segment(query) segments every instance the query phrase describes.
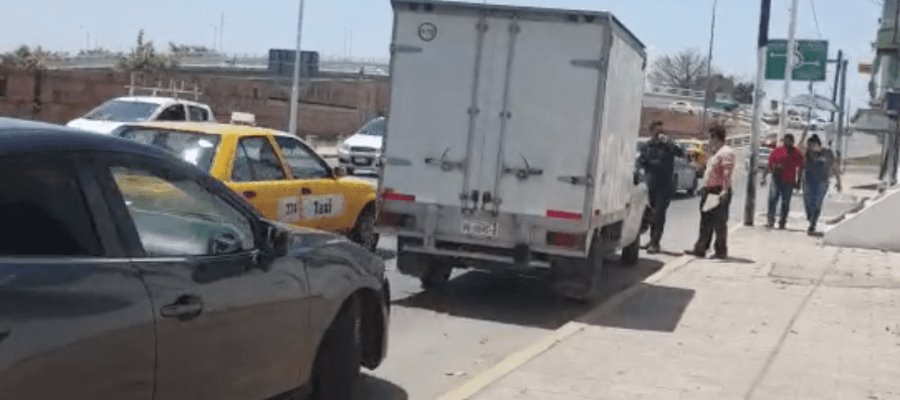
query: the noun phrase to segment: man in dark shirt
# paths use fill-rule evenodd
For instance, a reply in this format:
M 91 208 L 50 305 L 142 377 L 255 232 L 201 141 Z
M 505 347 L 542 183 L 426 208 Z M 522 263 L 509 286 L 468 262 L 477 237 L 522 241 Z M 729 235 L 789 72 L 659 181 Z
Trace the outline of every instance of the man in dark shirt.
M 655 213 L 651 227 L 651 236 L 647 251 L 651 254 L 658 253 L 661 249 L 660 244 L 666 221 L 667 211 L 675 191 L 674 172 L 674 165 L 675 157 L 684 157 L 684 152 L 680 147 L 663 136 L 663 122 L 654 120 L 649 127 L 652 137 L 640 154 L 639 163 L 644 170 L 646 174 L 650 200 L 650 205 Z

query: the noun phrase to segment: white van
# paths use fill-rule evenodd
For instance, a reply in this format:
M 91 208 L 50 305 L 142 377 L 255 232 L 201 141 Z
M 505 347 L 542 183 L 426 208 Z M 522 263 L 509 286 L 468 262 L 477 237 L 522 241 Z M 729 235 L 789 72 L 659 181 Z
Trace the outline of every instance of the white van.
M 410 0 L 393 0 L 395 18 L 392 51 L 391 113 L 386 134 L 379 223 L 380 232 L 398 235 L 398 267 L 401 272 L 419 277 L 425 287 L 444 283 L 453 268 L 502 269 L 544 269 L 552 274 L 557 291 L 568 298 L 591 298 L 603 283 L 603 257 L 622 248 L 626 263 L 637 262 L 639 232 L 647 201 L 646 188 L 635 181 L 634 153 L 639 130 L 646 59 L 643 44 L 609 13 L 446 2 L 423 3 Z

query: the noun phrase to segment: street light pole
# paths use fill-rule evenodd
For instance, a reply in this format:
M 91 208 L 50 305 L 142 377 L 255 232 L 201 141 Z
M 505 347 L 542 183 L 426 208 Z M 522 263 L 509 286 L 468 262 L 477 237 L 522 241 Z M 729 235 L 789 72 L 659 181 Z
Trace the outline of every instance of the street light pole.
M 710 30 L 709 45 L 707 61 L 707 74 L 705 91 L 701 130 L 701 135 L 706 133 L 708 108 L 710 97 L 710 93 L 712 81 L 712 69 L 711 71 L 714 46 L 716 19 L 717 0 L 713 0 L 711 23 Z
M 766 57 L 767 53 L 770 18 L 771 0 L 762 0 L 758 36 L 757 67 L 757 73 L 754 86 L 753 111 L 752 116 L 749 162 L 749 168 L 747 182 L 747 193 L 745 202 L 744 225 L 753 226 L 755 219 L 755 214 L 757 187 L 758 157 L 762 127 L 762 110 L 764 98 L 763 88 L 765 81 Z
M 289 117 L 288 132 L 293 135 L 297 135 L 297 126 L 299 95 L 299 86 L 302 58 L 301 42 L 305 0 L 300 0 L 297 24 L 296 45 L 296 52 L 294 64 L 290 108 Z
M 790 19 L 788 41 L 786 52 L 786 58 L 784 82 L 779 122 L 778 141 L 780 143 L 785 135 L 787 126 L 787 102 L 790 95 L 790 88 L 793 76 L 794 58 L 794 53 L 796 46 L 796 35 L 797 17 L 799 4 L 799 0 L 792 0 L 792 6 L 790 10 Z

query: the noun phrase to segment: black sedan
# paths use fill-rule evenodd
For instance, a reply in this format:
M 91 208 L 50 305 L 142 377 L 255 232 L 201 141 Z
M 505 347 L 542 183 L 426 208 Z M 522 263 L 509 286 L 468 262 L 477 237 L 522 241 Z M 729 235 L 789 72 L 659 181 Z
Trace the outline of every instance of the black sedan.
M 299 230 L 263 220 L 252 206 L 207 174 L 155 148 L 105 135 L 82 133 L 57 126 L 0 118 L 0 398 L 21 400 L 178 399 L 265 399 L 298 394 L 318 399 L 347 399 L 361 366 L 376 368 L 386 355 L 389 289 L 381 259 L 341 237 L 316 231 Z

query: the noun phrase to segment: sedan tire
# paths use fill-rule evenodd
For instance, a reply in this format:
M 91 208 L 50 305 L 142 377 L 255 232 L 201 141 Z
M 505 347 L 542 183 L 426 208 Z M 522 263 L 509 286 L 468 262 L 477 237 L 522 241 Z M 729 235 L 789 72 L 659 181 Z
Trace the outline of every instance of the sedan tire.
M 375 207 L 371 205 L 365 207 L 357 219 L 356 225 L 350 235 L 350 239 L 356 243 L 370 251 L 374 252 L 376 250 L 379 238 L 379 235 L 375 229 L 376 215 Z
M 311 400 L 349 400 L 358 377 L 362 358 L 360 306 L 358 299 L 352 297 L 347 300 L 327 331 L 319 347 L 314 366 Z

